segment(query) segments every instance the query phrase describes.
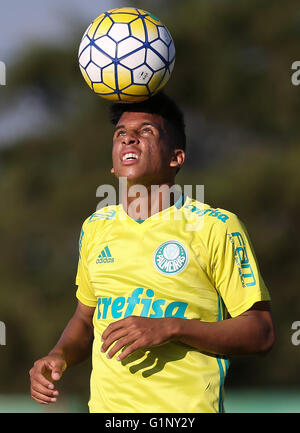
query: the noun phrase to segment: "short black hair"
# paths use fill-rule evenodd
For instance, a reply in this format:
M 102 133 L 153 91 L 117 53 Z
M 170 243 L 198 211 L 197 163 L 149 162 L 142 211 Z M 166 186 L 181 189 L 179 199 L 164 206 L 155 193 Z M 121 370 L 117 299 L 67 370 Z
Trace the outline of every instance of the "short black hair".
M 144 101 L 132 103 L 112 103 L 109 108 L 109 112 L 110 120 L 113 125 L 116 125 L 124 112 L 144 112 L 159 115 L 166 121 L 170 138 L 170 143 L 174 149 L 176 148 L 185 150 L 186 146 L 186 139 L 184 117 L 182 112 L 177 105 L 172 99 L 162 92 L 160 92 Z

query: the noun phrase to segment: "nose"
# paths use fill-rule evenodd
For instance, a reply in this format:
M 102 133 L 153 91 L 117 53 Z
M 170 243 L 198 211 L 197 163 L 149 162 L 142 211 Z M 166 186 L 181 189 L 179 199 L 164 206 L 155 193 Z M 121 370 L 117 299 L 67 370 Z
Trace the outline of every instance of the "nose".
M 137 144 L 139 143 L 139 139 L 137 134 L 134 132 L 133 131 L 131 132 L 128 131 L 125 136 L 123 136 L 122 140 L 123 144 L 128 145 Z

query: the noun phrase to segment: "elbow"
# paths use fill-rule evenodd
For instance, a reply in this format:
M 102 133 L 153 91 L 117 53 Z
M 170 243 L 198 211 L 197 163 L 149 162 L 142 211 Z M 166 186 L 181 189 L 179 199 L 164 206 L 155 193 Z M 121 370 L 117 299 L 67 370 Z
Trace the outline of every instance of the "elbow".
M 257 352 L 258 355 L 263 356 L 267 355 L 271 350 L 275 342 L 275 332 L 273 324 L 270 324 L 262 333 L 262 338 L 259 339 L 260 343 Z

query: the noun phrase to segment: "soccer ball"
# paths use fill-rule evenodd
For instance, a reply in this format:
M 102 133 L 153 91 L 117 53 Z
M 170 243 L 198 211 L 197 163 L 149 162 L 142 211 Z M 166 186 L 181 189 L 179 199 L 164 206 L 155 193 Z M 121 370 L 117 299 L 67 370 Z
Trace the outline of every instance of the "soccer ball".
M 159 19 L 150 13 L 137 8 L 120 8 L 110 10 L 98 16 L 88 28 L 82 38 L 79 49 L 79 66 L 85 81 L 96 94 L 111 101 L 128 102 L 138 102 L 147 99 L 163 88 L 167 82 L 173 69 L 175 61 L 175 48 L 173 40 L 169 32 Z

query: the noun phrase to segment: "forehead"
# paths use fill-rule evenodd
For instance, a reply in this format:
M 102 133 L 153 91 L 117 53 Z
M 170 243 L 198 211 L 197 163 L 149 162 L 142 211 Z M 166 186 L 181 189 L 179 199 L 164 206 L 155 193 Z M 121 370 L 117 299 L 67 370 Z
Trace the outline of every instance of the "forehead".
M 165 129 L 165 123 L 163 117 L 157 114 L 148 113 L 144 112 L 124 112 L 120 118 L 116 126 L 117 127 L 121 125 L 125 126 L 126 127 L 137 127 L 142 124 L 147 123 L 151 124 L 159 129 Z

